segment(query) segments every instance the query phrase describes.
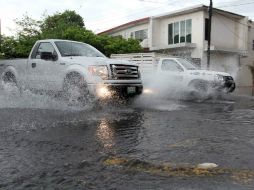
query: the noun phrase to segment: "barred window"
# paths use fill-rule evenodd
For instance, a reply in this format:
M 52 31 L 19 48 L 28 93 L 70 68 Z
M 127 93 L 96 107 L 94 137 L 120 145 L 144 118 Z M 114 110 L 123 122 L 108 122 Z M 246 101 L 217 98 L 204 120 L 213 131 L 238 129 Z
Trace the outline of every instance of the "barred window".
M 141 40 L 141 41 L 145 39 L 147 39 L 148 35 L 148 30 L 141 30 L 137 31 L 131 33 L 131 38 L 138 39 L 136 40 Z
M 190 43 L 192 42 L 192 20 L 190 19 L 186 20 L 185 20 L 178 22 L 170 23 L 168 26 L 168 44 L 172 44 L 185 43 L 185 42 Z

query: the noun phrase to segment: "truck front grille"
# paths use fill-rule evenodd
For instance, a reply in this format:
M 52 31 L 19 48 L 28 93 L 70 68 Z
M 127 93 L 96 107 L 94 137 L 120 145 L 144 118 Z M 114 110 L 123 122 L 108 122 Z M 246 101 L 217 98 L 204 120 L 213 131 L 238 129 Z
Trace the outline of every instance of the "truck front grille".
M 113 64 L 111 65 L 110 65 L 112 76 L 113 79 L 126 80 L 138 79 L 139 77 L 138 66 L 128 65 Z

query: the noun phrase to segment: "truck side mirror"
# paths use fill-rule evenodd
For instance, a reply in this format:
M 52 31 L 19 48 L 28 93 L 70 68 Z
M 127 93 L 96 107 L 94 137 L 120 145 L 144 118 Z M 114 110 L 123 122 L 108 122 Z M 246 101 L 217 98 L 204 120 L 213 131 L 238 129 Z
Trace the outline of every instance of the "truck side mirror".
M 40 55 L 41 59 L 46 60 L 51 60 L 55 61 L 57 58 L 58 57 L 51 52 L 41 52 Z

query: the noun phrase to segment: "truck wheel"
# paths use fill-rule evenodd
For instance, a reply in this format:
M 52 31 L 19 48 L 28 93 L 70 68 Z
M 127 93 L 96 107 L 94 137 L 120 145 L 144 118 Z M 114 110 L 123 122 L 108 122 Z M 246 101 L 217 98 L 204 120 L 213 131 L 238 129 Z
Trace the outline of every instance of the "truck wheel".
M 65 79 L 63 90 L 64 92 L 64 96 L 69 103 L 80 103 L 83 105 L 87 104 L 89 92 L 86 84 L 82 79 L 82 78 L 79 74 L 75 73 L 71 73 L 70 75 L 69 73 Z
M 236 86 L 234 82 L 232 85 L 231 83 L 231 86 L 225 89 L 226 93 L 231 93 L 235 90 Z
M 4 83 L 4 84 L 8 84 L 13 86 L 17 86 L 16 78 L 15 77 L 12 73 L 8 72 L 6 73 L 5 73 L 2 79 Z
M 10 73 L 12 72 L 7 72 L 3 75 L 2 80 L 3 89 L 4 88 L 8 87 L 6 88 L 13 90 L 14 90 L 18 89 L 18 87 L 16 79 L 14 75 L 15 74 Z

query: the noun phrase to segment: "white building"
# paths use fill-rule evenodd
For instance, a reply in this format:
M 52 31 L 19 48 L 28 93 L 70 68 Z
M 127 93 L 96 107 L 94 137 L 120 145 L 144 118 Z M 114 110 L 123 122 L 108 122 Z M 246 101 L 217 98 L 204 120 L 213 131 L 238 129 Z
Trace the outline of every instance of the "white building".
M 121 35 L 125 38 L 133 38 L 141 40 L 141 45 L 148 51 L 152 51 L 190 58 L 202 68 L 207 68 L 207 37 L 208 7 L 203 5 L 197 6 L 172 12 L 165 14 L 137 20 L 111 29 L 100 33 L 115 36 Z M 254 75 L 254 25 L 247 17 L 237 14 L 214 8 L 213 11 L 211 37 L 211 69 L 214 69 L 231 73 L 236 79 L 239 93 L 253 95 Z

